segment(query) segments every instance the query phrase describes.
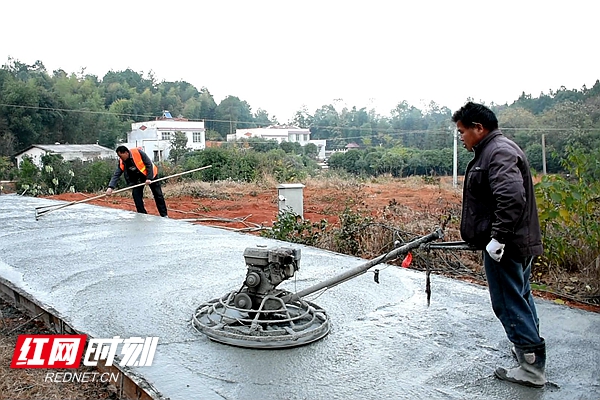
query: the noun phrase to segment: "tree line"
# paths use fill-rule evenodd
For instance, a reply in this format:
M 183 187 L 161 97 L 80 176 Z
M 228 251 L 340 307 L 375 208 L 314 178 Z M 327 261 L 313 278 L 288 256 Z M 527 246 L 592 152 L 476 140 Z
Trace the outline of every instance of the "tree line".
M 199 89 L 186 81 L 158 82 L 151 72 L 145 75 L 130 69 L 108 72 L 101 78 L 87 73 L 69 73 L 60 69 L 49 73 L 40 60 L 29 66 L 10 57 L 0 70 L 0 156 L 11 156 L 35 143 L 96 143 L 111 148 L 124 141 L 132 123 L 156 118 L 166 109 L 173 115 L 195 120 L 204 120 L 208 140 L 223 140 L 236 129 L 271 125 L 279 122 L 264 109 L 254 111 L 249 103 L 231 95 L 217 103 L 206 86 Z M 333 104 L 324 105 L 312 113 L 305 108 L 297 111 L 290 123 L 311 130 L 311 139 L 327 139 L 328 149 L 340 149 L 352 142 L 359 144 L 363 150 L 357 154 L 337 156 L 333 164 L 354 173 L 380 174 L 427 173 L 433 171 L 442 174 L 451 172 L 448 153 L 452 149 L 454 130 L 451 120 L 452 110 L 433 102 L 420 109 L 401 100 L 387 117 L 365 108 L 346 107 L 339 111 Z M 545 140 L 546 165 L 549 172 L 561 170 L 560 162 L 565 156 L 564 149 L 568 146 L 587 148 L 600 148 L 600 80 L 592 88 L 570 89 L 563 87 L 535 97 L 524 93 L 510 105 L 488 104 L 498 115 L 501 129 L 525 150 L 534 169 L 542 169 L 542 134 Z M 462 170 L 470 156 L 462 153 L 459 157 Z

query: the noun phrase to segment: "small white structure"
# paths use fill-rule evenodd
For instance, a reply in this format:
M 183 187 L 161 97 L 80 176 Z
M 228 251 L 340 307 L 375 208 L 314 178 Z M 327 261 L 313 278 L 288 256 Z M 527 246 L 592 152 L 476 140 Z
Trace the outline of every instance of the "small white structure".
M 251 137 L 275 140 L 279 143 L 286 142 L 297 142 L 303 145 L 309 143 L 310 137 L 310 133 L 309 129 L 301 128 L 291 125 L 272 125 L 268 127 L 260 128 L 236 129 L 236 133 L 227 135 L 227 141 L 232 141 L 253 138 Z
M 318 150 L 317 159 L 320 160 L 325 160 L 326 158 L 326 146 L 327 140 L 323 139 L 319 140 L 310 140 L 309 142 L 314 144 L 317 146 Z
M 206 146 L 204 121 L 190 121 L 184 118 L 173 118 L 168 111 L 164 111 L 162 117 L 152 121 L 132 123 L 132 131 L 128 133 L 127 142 L 123 144 L 129 148 L 134 147 L 142 147 L 145 152 L 155 161 L 162 161 L 168 158 L 172 140 L 176 132 L 181 132 L 185 134 L 187 138 L 187 148 L 194 150 L 203 150 Z
M 38 168 L 42 168 L 42 157 L 49 154 L 54 155 L 60 155 L 66 161 L 70 161 L 78 159 L 85 161 L 92 161 L 100 159 L 116 159 L 117 157 L 114 149 L 110 149 L 96 144 L 35 144 L 15 155 L 17 162 L 17 166 L 20 167 L 24 157 L 28 157 Z
M 293 184 L 282 184 L 278 185 L 278 211 L 285 211 L 288 207 L 296 214 L 303 218 L 303 188 L 306 186 L 300 183 Z
M 227 135 L 227 142 L 252 138 L 260 138 L 268 140 L 275 140 L 280 144 L 283 142 L 296 142 L 303 146 L 309 143 L 313 143 L 318 147 L 319 151 L 317 158 L 321 160 L 325 158 L 325 154 L 326 140 L 310 140 L 310 130 L 306 128 L 302 128 L 291 125 L 273 125 L 263 128 L 236 129 L 236 133 Z

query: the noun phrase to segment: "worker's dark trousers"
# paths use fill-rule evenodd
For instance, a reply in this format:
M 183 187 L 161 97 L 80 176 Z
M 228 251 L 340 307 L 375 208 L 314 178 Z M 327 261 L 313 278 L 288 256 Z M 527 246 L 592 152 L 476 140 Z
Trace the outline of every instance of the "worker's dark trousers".
M 536 309 L 532 295 L 529 280 L 533 257 L 521 258 L 512 258 L 505 253 L 500 262 L 494 261 L 487 252 L 483 250 L 484 265 L 493 309 L 495 314 L 501 322 L 510 341 L 518 347 L 543 344 L 543 340 L 539 334 L 539 322 Z
M 151 183 L 149 186 L 151 190 L 159 213 L 161 217 L 167 217 L 167 208 L 161 187 L 160 182 L 155 183 Z M 133 197 L 137 212 L 147 214 L 147 212 L 144 205 L 143 194 L 145 186 L 141 186 L 132 189 L 132 197 Z

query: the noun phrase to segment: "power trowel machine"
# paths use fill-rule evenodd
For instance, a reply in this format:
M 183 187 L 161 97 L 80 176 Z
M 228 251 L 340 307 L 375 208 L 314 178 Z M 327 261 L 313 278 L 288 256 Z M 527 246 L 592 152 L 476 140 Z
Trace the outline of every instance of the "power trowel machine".
M 330 322 L 325 310 L 303 298 L 320 290 L 327 289 L 363 274 L 375 265 L 392 260 L 422 246 L 441 249 L 473 250 L 463 242 L 429 243 L 444 237 L 441 228 L 431 233 L 404 244 L 387 253 L 325 281 L 294 293 L 276 288 L 280 283 L 293 277 L 300 266 L 301 253 L 299 249 L 285 247 L 271 248 L 248 248 L 243 252 L 247 268 L 246 276 L 241 288 L 216 299 L 204 303 L 197 309 L 192 318 L 193 326 L 214 341 L 239 347 L 273 349 L 299 346 L 319 340 L 328 334 L 330 329 Z

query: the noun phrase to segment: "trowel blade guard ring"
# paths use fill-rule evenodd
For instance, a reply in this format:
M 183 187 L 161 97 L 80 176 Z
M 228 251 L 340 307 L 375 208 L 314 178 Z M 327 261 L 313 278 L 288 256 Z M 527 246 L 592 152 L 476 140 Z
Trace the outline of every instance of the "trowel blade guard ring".
M 234 346 L 259 349 L 274 349 L 295 347 L 305 345 L 321 339 L 329 333 L 330 327 L 329 318 L 323 309 L 312 303 L 301 299 L 285 303 L 279 297 L 267 296 L 266 300 L 275 300 L 281 302 L 281 308 L 276 310 L 254 309 L 248 310 L 235 307 L 234 299 L 237 292 L 232 292 L 222 297 L 214 299 L 199 306 L 192 318 L 192 323 L 195 329 L 205 334 L 213 341 Z

